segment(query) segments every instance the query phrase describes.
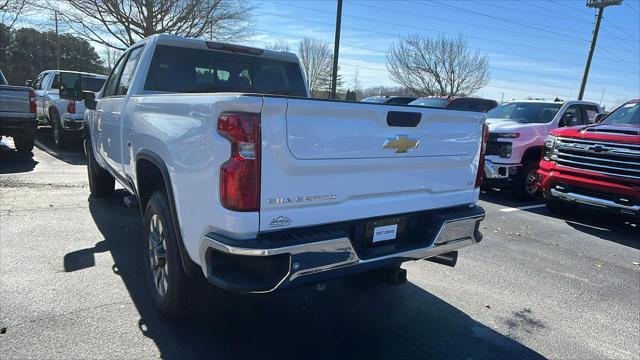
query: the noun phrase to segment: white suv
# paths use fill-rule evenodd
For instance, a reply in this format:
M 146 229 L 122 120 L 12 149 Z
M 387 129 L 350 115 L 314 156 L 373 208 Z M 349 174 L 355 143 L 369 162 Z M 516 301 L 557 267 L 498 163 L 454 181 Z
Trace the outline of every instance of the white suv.
M 495 108 L 488 113 L 489 137 L 486 152 L 483 186 L 488 187 L 507 187 L 511 189 L 515 197 L 529 199 L 536 197 L 538 190 L 536 175 L 545 139 L 551 130 L 555 128 L 586 125 L 594 123 L 597 114 L 602 112 L 599 105 L 592 102 L 572 100 L 568 101 L 551 101 L 528 100 L 507 102 Z

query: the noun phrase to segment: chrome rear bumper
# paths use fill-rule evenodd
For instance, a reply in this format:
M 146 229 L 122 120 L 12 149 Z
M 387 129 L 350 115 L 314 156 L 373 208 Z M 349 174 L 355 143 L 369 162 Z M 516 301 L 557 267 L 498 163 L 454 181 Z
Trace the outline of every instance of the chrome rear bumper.
M 237 291 L 259 293 L 271 292 L 281 288 L 291 287 L 294 283 L 313 282 L 312 277 L 322 274 L 327 275 L 332 272 L 336 272 L 335 277 L 341 276 L 338 270 L 352 270 L 357 273 L 359 269 L 382 267 L 387 263 L 397 263 L 406 261 L 424 259 L 450 252 L 475 244 L 481 240 L 482 236 L 478 230 L 478 225 L 484 218 L 484 210 L 471 216 L 447 219 L 443 222 L 434 238 L 423 246 L 404 251 L 393 252 L 382 256 L 366 258 L 359 256 L 350 238 L 346 235 L 288 246 L 263 248 L 243 247 L 237 244 L 242 242 L 237 240 L 232 244 L 225 238 L 215 234 L 208 234 L 202 237 L 200 249 L 201 264 L 206 264 L 206 275 L 211 282 L 221 287 Z M 247 266 L 254 259 L 273 259 L 267 272 L 277 274 L 270 281 L 259 286 L 231 284 L 220 276 L 216 269 L 228 270 L 230 266 L 217 266 L 225 261 L 220 255 L 230 256 L 234 264 L 244 264 L 232 266 Z M 236 274 L 228 277 L 242 278 L 242 274 Z M 270 269 L 274 266 L 280 267 L 281 270 Z M 263 265 L 255 265 L 256 269 Z

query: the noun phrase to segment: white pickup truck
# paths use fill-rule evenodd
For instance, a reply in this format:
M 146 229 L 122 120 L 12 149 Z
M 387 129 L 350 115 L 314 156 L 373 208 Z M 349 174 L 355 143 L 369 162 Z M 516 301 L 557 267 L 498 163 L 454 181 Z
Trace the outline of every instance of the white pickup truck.
M 36 101 L 37 117 L 39 124 L 50 125 L 52 132 L 55 147 L 62 148 L 74 137 L 79 138 L 82 133 L 84 124 L 83 117 L 85 110 L 83 102 L 70 100 L 60 99 L 59 94 L 60 81 L 59 76 L 61 70 L 46 70 L 38 75 L 34 81 L 28 80 L 26 84 L 33 87 L 36 97 Z M 106 76 L 92 73 L 80 73 L 82 77 L 84 89 L 88 91 L 97 91 L 101 89 L 106 79 Z
M 549 133 L 557 128 L 594 124 L 597 114 L 602 112 L 600 106 L 596 103 L 578 100 L 558 101 L 530 100 L 513 101 L 502 104 L 488 112 L 489 137 L 486 152 L 483 187 L 499 187 L 509 189 L 514 197 L 526 200 L 535 198 L 539 192 L 537 174 L 544 144 Z
M 484 113 L 429 108 L 310 99 L 297 58 L 292 54 L 158 34 L 134 44 L 122 55 L 103 88 L 97 94 L 82 91 L 80 74 L 66 73 L 61 74 L 61 97 L 86 101 L 86 150 L 91 194 L 96 197 L 107 196 L 114 190 L 114 179 L 137 198 L 142 213 L 147 274 L 156 307 L 164 317 L 180 317 L 199 296 L 191 294 L 196 282 L 202 275 L 217 287 L 238 292 L 264 293 L 377 269 L 393 282 L 402 282 L 407 275 L 400 265 L 404 261 L 424 259 L 454 265 L 458 249 L 480 242 L 479 223 L 484 219 L 484 210 L 477 205 L 483 160 L 483 134 L 487 134 Z

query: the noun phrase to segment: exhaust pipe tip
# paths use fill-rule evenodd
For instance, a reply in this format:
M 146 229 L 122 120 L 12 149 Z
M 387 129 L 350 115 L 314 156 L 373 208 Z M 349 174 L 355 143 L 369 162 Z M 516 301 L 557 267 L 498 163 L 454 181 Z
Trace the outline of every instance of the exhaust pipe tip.
M 386 267 L 384 274 L 384 278 L 385 282 L 391 285 L 401 285 L 407 282 L 407 270 L 403 269 L 398 266 L 392 267 Z
M 446 266 L 455 267 L 458 257 L 458 252 L 456 251 L 451 251 L 453 252 L 446 253 L 425 259 L 425 260 L 444 265 Z

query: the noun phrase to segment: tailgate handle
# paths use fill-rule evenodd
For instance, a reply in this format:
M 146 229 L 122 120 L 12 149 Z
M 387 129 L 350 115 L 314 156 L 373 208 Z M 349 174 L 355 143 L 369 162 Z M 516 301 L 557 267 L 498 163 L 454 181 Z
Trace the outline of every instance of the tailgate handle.
M 387 112 L 387 123 L 389 126 L 402 127 L 416 127 L 420 123 L 422 114 L 418 112 L 408 112 L 392 111 Z

